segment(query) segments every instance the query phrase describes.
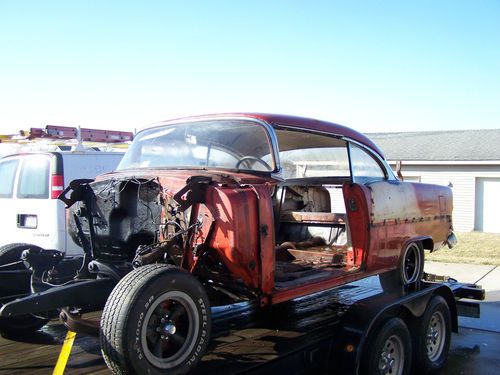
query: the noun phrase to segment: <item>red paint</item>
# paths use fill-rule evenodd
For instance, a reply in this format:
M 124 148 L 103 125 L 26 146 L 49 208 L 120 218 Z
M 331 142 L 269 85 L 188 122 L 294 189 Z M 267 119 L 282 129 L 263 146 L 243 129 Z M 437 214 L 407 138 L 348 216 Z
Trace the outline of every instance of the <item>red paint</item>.
M 229 272 L 232 282 L 240 283 L 260 297 L 261 304 L 272 304 L 313 293 L 385 271 L 396 268 L 402 251 L 408 241 L 422 241 L 430 243 L 431 251 L 441 246 L 451 232 L 452 195 L 450 189 L 434 185 L 406 183 L 395 181 L 382 181 L 365 185 L 357 183 L 344 183 L 342 189 L 344 196 L 351 247 L 346 254 L 345 265 L 340 271 L 318 272 L 318 277 L 299 279 L 295 282 L 277 282 L 276 242 L 275 213 L 278 198 L 271 196 L 281 181 L 272 176 L 236 172 L 222 169 L 198 170 L 137 169 L 121 171 L 103 175 L 98 179 L 126 178 L 132 175 L 136 178 L 158 178 L 165 196 L 171 197 L 185 186 L 187 180 L 194 175 L 212 177 L 212 182 L 206 190 L 203 203 L 193 204 L 190 221 L 191 225 L 201 218 L 203 224 L 199 232 L 190 234 L 184 250 L 183 267 L 195 272 L 200 259 L 194 256 L 193 247 L 204 242 L 206 251 L 213 252 Z M 286 127 L 330 134 L 361 143 L 383 158 L 383 153 L 365 136 L 353 130 L 337 124 L 304 118 L 278 115 L 234 113 L 230 114 L 201 116 L 169 121 L 157 125 L 161 126 L 181 122 L 238 117 L 252 118 L 267 123 L 271 128 Z M 317 213 L 316 218 L 326 217 L 325 213 Z M 213 228 L 213 235 L 208 239 L 209 228 Z

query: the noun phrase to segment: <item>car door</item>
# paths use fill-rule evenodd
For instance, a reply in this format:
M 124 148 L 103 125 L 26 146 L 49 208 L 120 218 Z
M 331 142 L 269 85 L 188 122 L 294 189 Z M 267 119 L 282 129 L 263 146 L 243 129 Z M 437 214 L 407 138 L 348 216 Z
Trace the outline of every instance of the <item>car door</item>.
M 392 224 L 394 210 L 402 209 L 405 205 L 405 195 L 396 188 L 400 183 L 394 176 L 392 172 L 382 159 L 373 152 L 365 147 L 349 143 L 349 157 L 352 180 L 352 184 L 343 186 L 346 209 L 348 217 L 353 247 L 358 259 L 362 260 L 363 265 L 368 272 L 377 272 L 392 268 L 396 265 L 400 250 L 398 233 L 392 232 L 395 228 Z

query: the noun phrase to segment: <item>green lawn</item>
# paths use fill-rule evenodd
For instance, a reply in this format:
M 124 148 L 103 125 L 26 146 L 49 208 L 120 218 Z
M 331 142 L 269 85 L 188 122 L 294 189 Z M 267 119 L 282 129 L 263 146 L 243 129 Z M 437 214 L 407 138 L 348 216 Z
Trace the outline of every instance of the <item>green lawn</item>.
M 458 239 L 458 243 L 454 248 L 450 249 L 446 247 L 441 248 L 433 253 L 425 252 L 426 260 L 433 261 L 455 263 L 483 264 L 490 265 L 500 265 L 500 234 L 476 232 L 461 232 L 456 234 Z

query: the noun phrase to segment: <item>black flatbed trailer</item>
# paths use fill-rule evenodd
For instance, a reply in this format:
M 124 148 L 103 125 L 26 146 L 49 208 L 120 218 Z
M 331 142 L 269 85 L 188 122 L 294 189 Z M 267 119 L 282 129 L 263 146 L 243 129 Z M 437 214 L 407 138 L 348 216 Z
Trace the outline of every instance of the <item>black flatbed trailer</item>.
M 418 287 L 413 289 L 404 288 L 382 289 L 378 277 L 372 277 L 272 307 L 268 310 L 260 311 L 247 304 L 231 305 L 224 308 L 214 308 L 212 346 L 203 358 L 194 373 L 240 374 L 317 373 L 353 374 L 357 372 L 368 339 L 384 321 L 392 317 L 408 314 L 408 309 L 417 315 L 422 315 L 430 299 L 436 295 L 444 296 L 450 307 L 452 327 L 455 332 L 458 328 L 457 315 L 479 317 L 479 303 L 459 301 L 463 298 L 479 300 L 484 299 L 484 290 L 474 285 L 461 283 L 451 280 L 429 275 L 434 282 L 422 281 Z
M 382 289 L 377 276 L 366 279 L 278 305 L 262 310 L 248 302 L 212 308 L 213 319 L 212 338 L 209 349 L 194 370 L 193 374 L 275 374 L 279 373 L 302 374 L 312 373 L 355 374 L 365 355 L 364 351 L 384 322 L 397 315 L 409 320 L 412 314 L 421 315 L 434 295 L 442 295 L 449 304 L 453 331 L 457 329 L 457 315 L 479 316 L 479 307 L 477 303 L 458 301 L 462 298 L 484 299 L 484 291 L 476 286 L 429 277 L 439 282 L 422 281 L 419 286 L 411 289 L 406 288 Z M 71 354 L 79 357 L 69 360 L 66 373 L 71 374 L 109 373 L 100 355 L 98 339 L 80 336 L 86 350 Z M 37 372 L 36 361 L 47 363 L 47 358 L 35 357 L 33 362 L 29 364 L 14 356 L 11 351 L 20 350 L 26 339 L 11 337 L 10 344 L 3 339 L 0 343 L 0 357 L 13 359 L 17 365 L 4 361 L 0 365 L 0 373 L 22 373 L 23 366 L 32 374 L 47 373 L 47 368 Z M 54 331 L 59 336 L 51 341 L 48 345 L 60 345 L 63 340 L 61 327 Z M 46 355 L 57 356 L 57 352 L 52 349 Z M 51 332 L 50 324 L 43 332 Z M 4 356 L 4 350 L 9 350 L 9 356 Z

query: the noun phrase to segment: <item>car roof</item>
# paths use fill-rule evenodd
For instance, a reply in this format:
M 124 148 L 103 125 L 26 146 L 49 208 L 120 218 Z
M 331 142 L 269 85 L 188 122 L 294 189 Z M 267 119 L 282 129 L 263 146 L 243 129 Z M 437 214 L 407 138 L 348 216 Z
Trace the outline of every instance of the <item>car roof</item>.
M 384 155 L 380 148 L 372 141 L 369 138 L 353 129 L 331 122 L 296 116 L 276 114 L 256 113 L 220 113 L 186 117 L 169 120 L 153 124 L 141 130 L 148 129 L 154 127 L 183 122 L 230 118 L 248 118 L 263 121 L 273 126 L 284 126 L 292 128 L 326 133 L 348 138 L 354 140 L 378 153 L 384 159 Z

